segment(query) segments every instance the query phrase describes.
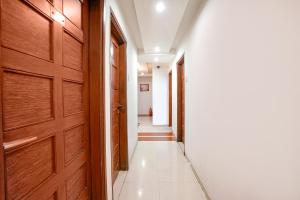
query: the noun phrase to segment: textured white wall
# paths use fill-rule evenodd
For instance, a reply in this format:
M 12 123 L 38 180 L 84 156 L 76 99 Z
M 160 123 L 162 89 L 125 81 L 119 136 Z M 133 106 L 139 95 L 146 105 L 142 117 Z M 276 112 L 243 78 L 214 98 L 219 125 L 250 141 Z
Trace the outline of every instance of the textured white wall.
M 152 92 L 153 98 L 153 125 L 168 125 L 168 75 L 168 68 L 166 67 L 161 67 L 158 69 L 157 67 L 153 67 L 153 73 L 152 71 L 153 79 L 152 85 L 153 87 L 153 94 Z
M 208 192 L 212 200 L 300 200 L 300 194 L 300 66 L 300 1 L 294 0 L 241 0 L 209 0 L 204 6 L 192 29 L 183 41 L 176 60 L 185 52 L 186 79 L 186 152 Z M 174 96 L 176 96 L 176 79 L 173 80 Z M 172 68 L 175 76 L 176 66 L 174 60 Z M 173 107 L 174 120 L 176 120 L 176 108 Z
M 149 113 L 149 108 L 152 107 L 152 77 L 139 77 L 138 80 L 138 114 L 141 115 L 148 115 Z M 149 84 L 149 91 L 140 92 L 140 84 Z
M 129 33 L 123 17 L 121 13 L 116 0 L 106 0 L 105 5 L 105 84 L 106 98 L 105 96 L 106 104 L 106 157 L 107 179 L 107 188 L 108 200 L 112 200 L 112 192 L 111 169 L 111 155 L 110 138 L 111 134 L 110 129 L 110 68 L 110 59 L 109 55 L 110 49 L 110 41 L 111 37 L 110 30 L 110 7 L 113 11 L 124 33 L 127 40 L 127 96 L 128 124 L 128 149 L 129 159 L 132 155 L 137 141 L 137 125 L 138 121 L 137 116 L 138 116 L 137 95 L 137 70 L 138 66 L 137 57 L 137 51 Z

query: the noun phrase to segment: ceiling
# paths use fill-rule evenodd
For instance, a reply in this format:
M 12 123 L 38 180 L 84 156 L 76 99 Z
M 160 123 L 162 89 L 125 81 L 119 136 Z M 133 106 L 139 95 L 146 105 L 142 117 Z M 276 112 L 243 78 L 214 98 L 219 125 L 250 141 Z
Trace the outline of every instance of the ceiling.
M 119 0 L 118 3 L 123 13 L 133 39 L 139 51 L 139 63 L 154 63 L 158 64 L 169 63 L 173 60 L 175 55 L 177 46 L 191 22 L 192 17 L 196 14 L 196 8 L 200 7 L 202 0 Z M 161 1 L 165 6 L 165 10 L 162 12 L 157 12 L 156 6 Z M 156 47 L 159 47 L 159 51 L 157 51 Z
M 170 51 L 173 41 L 175 37 L 187 4 L 188 0 L 134 0 L 137 17 L 141 33 L 141 37 L 143 41 L 145 53 L 155 53 L 155 48 L 156 46 L 160 47 L 161 52 L 166 53 Z M 165 5 L 165 9 L 163 12 L 159 13 L 155 10 L 158 2 L 163 2 Z

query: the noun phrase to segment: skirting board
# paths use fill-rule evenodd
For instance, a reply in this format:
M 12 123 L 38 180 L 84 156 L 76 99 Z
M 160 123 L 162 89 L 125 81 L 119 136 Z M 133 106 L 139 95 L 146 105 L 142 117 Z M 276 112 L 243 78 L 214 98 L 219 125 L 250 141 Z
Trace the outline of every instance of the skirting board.
M 187 159 L 190 164 L 192 170 L 197 180 L 201 187 L 201 188 L 203 191 L 205 195 L 207 200 L 211 200 L 211 199 L 205 187 L 204 188 L 204 184 L 202 182 L 195 169 L 193 166 L 192 162 L 190 160 L 185 153 L 186 160 Z
M 129 159 L 129 167 L 130 169 L 130 165 L 132 162 L 133 157 L 136 151 L 136 150 L 138 143 L 138 138 L 135 144 L 133 152 Z M 129 170 L 128 169 L 128 171 L 129 171 Z

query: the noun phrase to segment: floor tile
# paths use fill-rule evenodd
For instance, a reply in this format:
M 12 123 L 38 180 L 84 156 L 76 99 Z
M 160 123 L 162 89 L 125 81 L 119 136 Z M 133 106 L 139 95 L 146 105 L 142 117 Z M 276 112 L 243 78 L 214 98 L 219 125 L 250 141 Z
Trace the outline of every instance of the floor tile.
M 159 183 L 160 193 L 160 200 L 206 200 L 205 196 L 200 187 L 198 183 L 194 182 L 190 182 L 168 181 L 163 181 Z
M 124 187 L 123 185 L 122 191 L 119 197 L 119 200 L 136 200 L 140 199 L 151 200 L 159 200 L 159 193 L 158 184 L 153 182 L 125 182 Z
M 138 144 L 130 165 L 130 169 L 127 173 L 120 194 L 114 200 L 206 200 L 203 192 L 191 168 L 191 166 L 187 159 L 185 158 L 181 149 L 177 142 L 138 142 Z

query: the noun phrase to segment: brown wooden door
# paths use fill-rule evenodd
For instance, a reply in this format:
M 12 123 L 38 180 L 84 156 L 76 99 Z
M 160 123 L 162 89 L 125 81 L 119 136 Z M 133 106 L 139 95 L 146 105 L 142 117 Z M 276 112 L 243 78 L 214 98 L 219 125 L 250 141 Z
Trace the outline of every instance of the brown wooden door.
M 111 131 L 112 159 L 112 175 L 113 183 L 114 183 L 118 175 L 120 168 L 120 89 L 119 85 L 120 75 L 120 64 L 119 60 L 120 54 L 120 49 L 118 44 L 116 38 L 112 36 L 111 45 Z
M 184 65 L 184 58 L 183 58 L 178 62 L 177 67 L 177 131 L 178 136 L 177 141 L 180 142 L 185 142 L 185 84 Z
M 1 143 L 4 148 L 3 169 L 5 181 L 1 179 L 5 187 L 5 199 L 34 199 L 38 200 L 47 199 L 88 199 L 90 193 L 88 151 L 89 147 L 88 136 L 89 131 L 88 112 L 88 65 L 87 61 L 88 23 L 88 9 L 87 0 L 82 1 L 78 0 L 1 0 L 1 64 L 0 73 L 1 77 L 2 111 Z
M 183 63 L 180 68 L 181 68 L 181 128 L 182 142 L 185 143 L 185 80 L 184 76 L 185 78 L 184 71 L 184 63 Z
M 169 75 L 169 127 L 173 126 L 172 125 L 172 72 L 170 72 Z

